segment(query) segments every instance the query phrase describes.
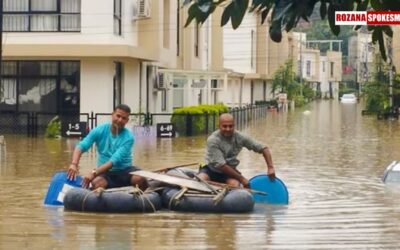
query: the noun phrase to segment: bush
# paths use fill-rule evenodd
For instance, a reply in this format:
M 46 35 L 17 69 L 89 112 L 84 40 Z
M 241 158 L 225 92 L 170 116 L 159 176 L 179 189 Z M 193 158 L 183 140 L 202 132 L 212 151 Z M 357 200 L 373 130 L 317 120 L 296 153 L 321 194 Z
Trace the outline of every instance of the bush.
M 46 138 L 55 138 L 60 137 L 61 133 L 61 123 L 58 116 L 56 116 L 49 122 L 46 128 L 45 135 Z
M 295 103 L 295 107 L 300 107 L 304 106 L 306 102 L 304 97 L 299 95 L 297 96 L 296 96 L 293 98 Z
M 304 86 L 303 91 L 303 95 L 306 100 L 311 100 L 315 98 L 315 92 L 312 88 L 308 86 Z
M 175 109 L 172 116 L 171 121 L 175 126 L 177 132 L 182 135 L 195 135 L 203 133 L 209 131 L 206 131 L 206 115 L 209 114 L 208 124 L 208 128 L 211 129 L 214 124 L 214 120 L 212 116 L 216 117 L 215 122 L 216 122 L 215 126 L 217 126 L 218 119 L 217 118 L 220 113 L 228 112 L 228 108 L 222 104 L 218 104 L 214 105 L 206 105 L 192 106 Z M 186 128 L 188 124 L 191 128 Z

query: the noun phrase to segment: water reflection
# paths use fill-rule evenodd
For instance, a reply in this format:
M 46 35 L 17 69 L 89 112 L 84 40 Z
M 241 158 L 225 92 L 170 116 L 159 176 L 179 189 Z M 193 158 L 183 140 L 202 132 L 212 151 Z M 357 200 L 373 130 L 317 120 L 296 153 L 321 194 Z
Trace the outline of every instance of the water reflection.
M 400 159 L 400 121 L 379 121 L 374 117 L 361 117 L 362 105 L 344 105 L 334 101 L 320 101 L 293 112 L 281 113 L 269 112 L 266 119 L 254 122 L 244 131 L 270 146 L 278 175 L 287 184 L 290 194 L 290 204 L 286 206 L 257 205 L 253 213 L 236 215 L 228 214 L 210 214 L 178 213 L 163 211 L 152 214 L 97 214 L 68 212 L 55 208 L 43 208 L 42 202 L 51 177 L 56 171 L 64 170 L 69 162 L 76 140 L 49 140 L 6 135 L 7 147 L 1 149 L 0 166 L 0 249 L 28 248 L 119 249 L 140 249 L 144 248 L 171 249 L 244 249 L 248 248 L 265 249 L 396 249 L 400 244 L 399 236 L 400 210 L 400 186 L 385 186 L 379 179 L 390 161 Z M 165 139 L 137 138 L 134 151 L 134 161 L 136 165 L 151 170 L 189 163 L 203 161 L 206 135 L 187 138 Z M 267 170 L 262 156 L 244 149 L 239 156 L 241 161 L 240 170 L 249 177 Z M 91 169 L 95 163 L 95 153 L 91 152 L 82 156 L 82 173 Z

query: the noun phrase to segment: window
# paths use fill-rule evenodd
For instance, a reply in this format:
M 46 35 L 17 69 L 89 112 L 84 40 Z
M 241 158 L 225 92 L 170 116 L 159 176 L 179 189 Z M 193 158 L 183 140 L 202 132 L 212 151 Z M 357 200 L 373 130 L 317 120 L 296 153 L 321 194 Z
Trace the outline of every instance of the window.
M 3 0 L 3 31 L 6 32 L 79 32 L 81 28 L 81 0 Z
M 332 78 L 334 75 L 334 62 L 331 62 L 330 64 L 331 68 L 330 66 L 331 69 L 330 72 L 332 73 L 330 74 Z
M 306 75 L 309 76 L 311 75 L 311 61 L 307 61 L 306 64 Z
M 122 104 L 122 67 L 123 67 L 121 62 L 114 62 L 114 75 L 113 80 L 114 96 L 114 103 L 113 101 L 114 108 L 119 105 Z
M 10 111 L 62 113 L 72 112 L 79 113 L 80 66 L 79 62 L 73 61 L 4 61 L 2 65 L 2 78 L 0 84 L 0 110 Z
M 122 24 L 121 19 L 122 15 L 121 8 L 121 0 L 114 0 L 114 34 L 120 36 L 121 36 L 122 32 Z
M 195 34 L 194 45 L 194 53 L 196 57 L 199 57 L 199 46 L 200 36 L 199 38 L 200 34 L 199 35 L 200 31 L 200 28 L 198 23 L 196 21 L 195 26 L 195 32 L 194 36 Z

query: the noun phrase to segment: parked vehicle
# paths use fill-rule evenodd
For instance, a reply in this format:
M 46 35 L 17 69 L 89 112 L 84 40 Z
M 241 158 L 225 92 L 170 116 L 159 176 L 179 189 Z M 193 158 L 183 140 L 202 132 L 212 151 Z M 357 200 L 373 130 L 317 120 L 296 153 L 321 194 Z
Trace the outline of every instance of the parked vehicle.
M 357 98 L 354 94 L 350 93 L 352 94 L 343 94 L 341 98 L 341 103 L 349 103 L 347 104 L 357 103 Z
M 382 177 L 382 181 L 385 183 L 400 184 L 400 162 L 398 161 L 392 161 L 392 163 L 388 165 Z

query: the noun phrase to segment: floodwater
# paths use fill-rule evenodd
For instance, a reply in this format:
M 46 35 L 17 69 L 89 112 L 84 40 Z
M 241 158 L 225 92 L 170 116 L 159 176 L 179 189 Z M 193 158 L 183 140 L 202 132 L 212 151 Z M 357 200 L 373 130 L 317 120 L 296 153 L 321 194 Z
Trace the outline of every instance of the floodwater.
M 6 146 L 1 148 L 0 163 L 0 249 L 26 248 L 31 249 L 379 249 L 394 249 L 400 247 L 400 187 L 386 186 L 379 180 L 390 161 L 400 159 L 400 121 L 379 121 L 374 117 L 361 117 L 362 104 L 345 105 L 335 101 L 320 101 L 293 112 L 268 114 L 267 118 L 252 123 L 244 131 L 270 146 L 277 174 L 287 185 L 290 195 L 290 202 L 288 206 L 256 205 L 254 212 L 247 214 L 203 214 L 163 211 L 151 214 L 105 214 L 70 212 L 59 208 L 49 208 L 42 205 L 51 176 L 56 172 L 67 168 L 76 141 L 69 139 L 56 140 L 34 139 L 23 137 L 6 136 Z M 149 170 L 202 161 L 206 136 L 162 140 L 138 137 L 134 151 L 134 160 L 136 165 Z M 240 156 L 242 173 L 249 177 L 266 170 L 262 155 L 243 150 Z M 95 160 L 94 153 L 85 154 L 81 162 L 82 173 L 90 172 Z

